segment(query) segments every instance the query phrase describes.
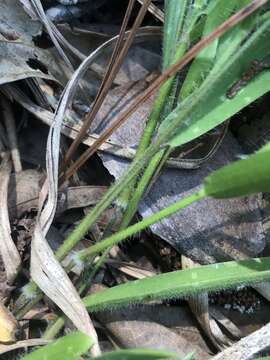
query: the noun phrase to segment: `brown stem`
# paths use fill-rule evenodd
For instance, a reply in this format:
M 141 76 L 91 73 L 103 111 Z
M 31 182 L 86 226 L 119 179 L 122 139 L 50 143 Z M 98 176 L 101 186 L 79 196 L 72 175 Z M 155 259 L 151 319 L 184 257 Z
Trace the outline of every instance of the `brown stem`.
M 122 43 L 129 18 L 134 4 L 134 0 L 130 0 L 125 16 L 119 36 L 119 37 L 113 52 L 110 63 L 108 67 L 100 89 L 97 95 L 95 100 L 91 111 L 87 114 L 85 118 L 82 126 L 79 133 L 71 145 L 66 154 L 64 158 L 64 163 L 67 164 L 70 160 L 75 151 L 84 137 L 103 102 L 118 72 L 129 49 L 132 43 L 135 36 L 136 32 L 141 24 L 147 10 L 149 4 L 152 0 L 146 0 L 141 8 L 132 28 L 124 45 L 119 55 L 118 54 Z

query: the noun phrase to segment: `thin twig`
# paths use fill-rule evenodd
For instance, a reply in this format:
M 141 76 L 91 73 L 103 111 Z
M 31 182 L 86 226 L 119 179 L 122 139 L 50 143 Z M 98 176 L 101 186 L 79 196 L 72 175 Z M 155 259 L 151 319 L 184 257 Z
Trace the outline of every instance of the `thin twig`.
M 116 56 L 119 51 L 121 44 L 122 44 L 125 31 L 130 14 L 134 4 L 134 0 L 130 0 L 129 4 L 121 30 L 120 35 L 113 52 L 111 64 L 109 66 L 105 76 L 105 81 L 102 82 L 101 89 L 98 94 L 96 98 L 92 109 L 89 114 L 86 115 L 84 122 L 80 131 L 78 135 L 71 145 L 66 154 L 64 160 L 65 164 L 67 164 L 71 158 L 72 155 L 79 145 L 89 128 L 93 120 L 101 106 L 116 76 L 133 41 L 136 33 L 142 21 L 147 10 L 147 6 L 151 0 L 146 0 L 139 13 L 130 32 L 126 41 L 120 53 L 116 60 Z M 113 64 L 114 60 L 116 62 Z
M 152 3 L 151 3 L 148 8 L 148 11 L 153 14 L 156 18 L 162 22 L 164 22 L 164 12 L 157 7 L 157 6 Z M 143 2 L 143 0 L 137 0 L 141 5 Z
M 202 39 L 195 45 L 178 61 L 165 70 L 144 92 L 136 97 L 134 101 L 119 117 L 96 141 L 93 146 L 87 149 L 72 165 L 65 174 L 65 179 L 67 179 L 87 161 L 89 157 L 93 155 L 102 143 L 108 139 L 114 131 L 118 128 L 135 112 L 138 107 L 157 91 L 164 82 L 169 78 L 174 75 L 192 60 L 197 54 L 214 40 L 223 34 L 238 23 L 247 17 L 260 7 L 264 5 L 268 0 L 253 0 L 250 4 L 246 6 L 233 15 L 219 26 L 207 36 Z
M 14 169 L 16 173 L 22 171 L 22 166 L 20 156 L 20 151 L 19 153 L 17 138 L 15 121 L 14 117 L 9 101 L 4 97 L 2 97 L 1 100 L 2 110 L 4 114 L 4 120 L 8 138 L 9 142 L 9 146 L 13 163 Z

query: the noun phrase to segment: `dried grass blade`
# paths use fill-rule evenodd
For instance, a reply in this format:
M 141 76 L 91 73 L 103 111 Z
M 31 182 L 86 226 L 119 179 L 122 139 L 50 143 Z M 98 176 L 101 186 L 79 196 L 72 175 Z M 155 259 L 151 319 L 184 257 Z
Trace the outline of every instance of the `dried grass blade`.
M 49 341 L 51 340 L 40 339 L 40 338 L 38 339 L 31 339 L 27 340 L 19 341 L 13 344 L 3 345 L 5 344 L 0 344 L 0 355 L 4 354 L 8 352 L 16 350 L 21 348 L 38 346 L 45 345 L 51 342 Z
M 50 129 L 48 137 L 46 157 L 47 179 L 42 188 L 39 199 L 39 212 L 37 217 L 31 249 L 31 276 L 36 283 L 47 296 L 60 307 L 65 314 L 74 324 L 81 331 L 91 336 L 95 343 L 91 350 L 93 355 L 97 356 L 100 352 L 95 330 L 88 313 L 71 281 L 55 257 L 46 240 L 47 233 L 52 223 L 55 214 L 57 203 L 59 159 L 61 127 L 65 112 L 74 93 L 78 85 L 81 67 L 83 67 L 83 74 L 87 67 L 87 59 L 74 74 L 72 78 L 63 92 L 56 110 L 53 123 Z
M 12 167 L 11 162 L 8 155 L 3 159 L 0 169 L 0 199 L 1 203 L 0 212 L 0 251 L 2 259 L 4 264 L 8 282 L 12 283 L 17 275 L 19 269 L 21 264 L 20 256 L 11 236 L 11 231 L 9 219 L 8 208 L 8 187 L 10 175 Z
M 164 12 L 157 7 L 157 6 L 152 3 L 151 3 L 148 8 L 148 11 L 153 14 L 156 18 L 162 22 L 164 22 L 164 17 L 165 19 Z M 143 4 L 143 0 L 136 0 L 141 4 Z
M 73 67 L 69 59 L 60 45 L 55 35 L 56 28 L 52 22 L 48 19 L 44 11 L 42 4 L 39 0 L 30 0 L 34 11 L 46 29 L 51 39 L 60 55 L 64 61 L 71 71 L 73 71 Z

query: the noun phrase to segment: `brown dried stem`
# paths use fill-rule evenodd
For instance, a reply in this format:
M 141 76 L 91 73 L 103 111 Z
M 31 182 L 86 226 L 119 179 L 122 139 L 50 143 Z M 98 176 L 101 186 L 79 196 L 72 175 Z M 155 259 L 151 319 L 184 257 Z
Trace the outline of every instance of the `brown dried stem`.
M 115 46 L 111 59 L 110 63 L 108 67 L 100 89 L 97 95 L 95 100 L 91 111 L 87 114 L 85 118 L 82 126 L 79 133 L 71 145 L 66 154 L 64 158 L 64 163 L 67 164 L 70 160 L 75 151 L 86 134 L 91 124 L 102 104 L 117 74 L 121 66 L 134 39 L 136 33 L 141 24 L 147 10 L 149 4 L 152 0 L 146 0 L 140 10 L 132 28 L 124 45 L 121 51 L 120 50 L 129 18 L 134 4 L 134 0 L 130 0 L 125 16 L 119 36 L 118 40 Z M 119 50 L 120 54 L 118 56 Z

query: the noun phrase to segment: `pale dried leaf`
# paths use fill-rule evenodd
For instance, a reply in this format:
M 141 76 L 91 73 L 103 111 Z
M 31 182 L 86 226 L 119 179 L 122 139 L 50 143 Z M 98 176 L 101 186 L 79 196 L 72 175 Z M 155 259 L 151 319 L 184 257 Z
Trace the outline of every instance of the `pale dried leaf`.
M 9 85 L 4 85 L 3 91 L 15 100 L 32 114 L 47 125 L 51 126 L 53 122 L 53 114 L 37 105 L 23 94 L 23 93 L 14 87 Z M 136 150 L 129 147 L 123 147 L 110 141 L 106 141 L 101 145 L 99 150 L 110 153 L 112 153 L 121 158 L 133 159 Z M 79 120 L 70 116 L 71 112 L 67 112 L 67 116 L 64 120 L 61 130 L 62 133 L 72 139 L 75 139 L 79 132 L 81 124 Z M 82 142 L 83 143 L 88 146 L 92 146 L 99 136 L 93 135 L 88 134 Z
M 60 82 L 67 78 L 62 68 L 49 50 L 42 49 L 34 45 L 33 38 L 41 34 L 41 23 L 31 20 L 24 10 L 19 1 L 13 0 L 0 0 L 1 11 L 0 16 L 0 65 L 0 84 L 31 77 L 39 77 L 53 80 L 57 79 Z
M 116 260 L 109 259 L 105 262 L 109 265 L 117 269 L 123 273 L 135 279 L 143 279 L 143 278 L 152 276 L 156 275 L 156 272 L 150 271 L 142 268 L 135 264 L 128 262 L 127 262 Z
M 161 37 L 162 33 L 160 27 L 143 27 L 138 30 L 132 45 L 114 81 L 115 84 L 120 85 L 124 85 L 132 81 L 133 82 L 145 78 L 151 71 L 159 69 L 161 61 Z M 92 63 L 90 68 L 101 76 L 105 75 L 106 66 L 111 56 L 115 42 L 119 36 L 116 36 L 109 41 L 107 41 L 97 49 L 97 59 Z M 128 32 L 125 35 L 126 38 L 128 36 Z
M 270 302 L 270 283 L 262 283 L 260 284 L 259 284 L 255 286 L 252 287 L 259 293 L 266 299 Z
M 0 344 L 0 355 L 4 354 L 11 351 L 16 350 L 21 348 L 38 346 L 45 345 L 51 342 L 48 340 L 37 338 L 39 339 L 31 339 L 27 340 L 19 341 L 13 344 L 6 345 L 2 344 Z
M 8 309 L 0 302 L 0 343 L 7 343 L 14 342 L 15 340 L 15 334 L 18 329 L 18 323 Z M 1 352 L 1 344 L 0 346 L 0 354 Z
M 25 12 L 21 4 L 19 3 L 23 1 L 25 6 L 29 8 L 29 1 L 27 0 L 17 1 L 19 0 L 1 0 L 0 3 L 1 12 L 0 15 L 1 24 L 0 29 L 0 34 L 7 40 L 16 40 L 22 42 L 29 43 L 33 44 L 32 38 L 40 35 L 42 30 L 42 26 L 40 22 L 31 20 Z M 11 39 L 8 35 L 12 31 L 14 35 Z M 17 40 L 15 35 L 17 33 Z
M 33 20 L 38 20 L 38 15 L 37 17 L 36 13 L 33 8 L 30 0 L 19 0 L 21 4 L 22 4 L 25 11 L 32 19 Z
M 7 158 L 3 160 L 3 161 L 0 167 L 0 197 L 1 201 L 0 214 L 0 251 L 2 259 L 4 264 L 8 282 L 11 284 L 17 275 L 21 262 L 20 256 L 11 236 L 11 230 L 9 221 L 8 206 L 7 200 L 8 196 L 8 187 L 11 170 L 11 161 Z
M 82 58 L 84 58 L 98 47 L 102 45 L 103 43 L 112 37 L 103 33 L 99 33 L 95 31 L 88 30 L 83 27 L 82 28 L 74 26 L 71 27 L 67 24 L 59 24 L 57 27 L 66 40 L 81 53 Z
M 270 324 L 267 324 L 260 329 L 254 332 L 248 336 L 242 339 L 238 342 L 220 353 L 212 358 L 214 360 L 252 360 L 260 357 L 260 355 L 265 353 L 269 353 L 270 347 Z
M 80 66 L 75 72 L 64 90 L 54 117 L 54 121 L 50 129 L 47 145 L 46 157 L 47 179 L 41 191 L 39 201 L 40 202 L 38 215 L 31 248 L 31 275 L 33 279 L 51 300 L 55 302 L 78 329 L 90 335 L 94 339 L 95 343 L 92 349 L 93 354 L 97 355 L 100 351 L 98 345 L 96 333 L 86 309 L 81 300 L 76 290 L 63 269 L 59 263 L 55 258 L 46 240 L 46 236 L 51 225 L 55 214 L 57 205 L 60 141 L 61 127 L 65 112 L 77 88 L 80 79 L 84 74 L 88 67 L 93 55 L 91 54 Z
M 215 319 L 217 323 L 221 324 L 223 328 L 224 328 L 231 334 L 233 338 L 237 339 L 237 340 L 244 336 L 241 330 L 227 317 L 220 311 L 215 307 L 211 306 L 209 310 L 210 316 Z

